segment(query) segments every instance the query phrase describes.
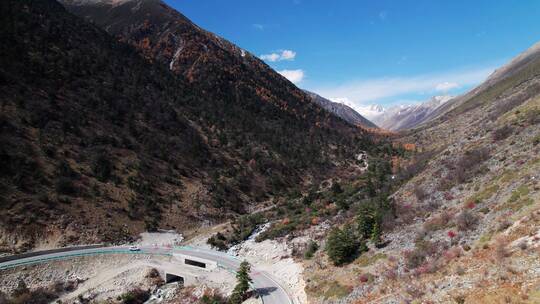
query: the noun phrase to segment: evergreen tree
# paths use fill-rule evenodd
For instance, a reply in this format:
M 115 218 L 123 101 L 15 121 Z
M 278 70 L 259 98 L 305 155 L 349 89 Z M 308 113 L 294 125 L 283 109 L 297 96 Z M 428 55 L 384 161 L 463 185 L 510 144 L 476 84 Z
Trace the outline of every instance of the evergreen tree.
M 325 250 L 329 257 L 332 262 L 337 266 L 342 265 L 352 260 L 358 252 L 360 245 L 351 226 L 348 225 L 342 230 L 338 228 L 334 228 L 330 233 L 326 245 Z
M 29 293 L 29 290 L 24 280 L 20 279 L 19 280 L 17 286 L 13 292 L 12 291 L 12 296 L 16 297 Z
M 379 243 L 381 239 L 381 233 L 380 224 L 377 222 L 375 222 L 372 229 L 371 234 L 371 239 L 373 243 L 378 244 L 380 244 Z
M 361 206 L 358 211 L 357 222 L 357 227 L 359 236 L 364 239 L 370 238 L 374 227 L 377 222 L 378 216 L 378 212 L 370 202 Z
M 371 174 L 368 173 L 368 177 L 366 185 L 366 189 L 368 194 L 370 197 L 374 197 L 376 195 L 376 191 L 375 186 L 373 182 Z
M 331 187 L 331 190 L 333 194 L 340 194 L 344 191 L 343 190 L 341 186 L 338 182 L 334 182 Z
M 247 294 L 248 289 L 249 291 L 249 286 L 252 280 L 249 274 L 251 270 L 251 266 L 247 261 L 243 261 L 240 265 L 236 275 L 237 283 L 229 300 L 229 304 L 238 304 L 242 303 Z

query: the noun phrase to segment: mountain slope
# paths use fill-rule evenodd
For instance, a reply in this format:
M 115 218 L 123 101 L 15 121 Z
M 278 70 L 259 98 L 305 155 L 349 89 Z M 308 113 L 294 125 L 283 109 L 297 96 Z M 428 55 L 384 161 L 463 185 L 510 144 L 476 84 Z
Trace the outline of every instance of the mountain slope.
M 299 89 L 256 57 L 222 38 L 204 30 L 194 24 L 184 16 L 159 0 L 133 0 L 117 3 L 103 0 L 85 1 L 62 0 L 67 9 L 75 14 L 93 22 L 121 41 L 135 46 L 149 60 L 159 62 L 189 82 L 195 84 L 211 98 L 230 99 L 245 102 L 251 99 L 263 100 L 290 114 L 306 119 L 309 124 L 317 123 L 339 128 L 341 124 L 311 103 L 311 99 Z M 320 112 L 317 120 L 300 112 Z
M 332 113 L 353 125 L 360 126 L 367 128 L 377 128 L 377 126 L 350 107 L 344 104 L 339 103 L 331 101 L 316 94 L 312 92 L 305 91 L 312 99 L 315 103 L 319 105 L 328 111 Z
M 507 64 L 493 72 L 484 83 L 465 94 L 456 98 L 430 114 L 429 120 L 438 119 L 436 123 L 442 122 L 462 114 L 473 109 L 484 105 L 493 99 L 502 97 L 505 91 L 520 86 L 531 86 L 528 91 L 532 93 L 537 92 L 531 88 L 537 85 L 527 83 L 539 75 L 540 65 L 540 42 L 532 46 Z M 523 101 L 523 97 L 516 98 L 514 102 L 508 99 L 503 103 L 507 104 L 500 110 L 504 112 L 506 108 L 511 108 L 518 105 L 518 103 Z
M 217 223 L 245 211 L 247 207 L 304 186 L 348 164 L 359 149 L 374 149 L 369 136 L 314 105 L 304 93 L 254 57 L 245 62 L 241 53 L 234 53 L 235 47 L 215 37 L 184 20 L 177 21 L 191 30 L 182 34 L 186 42 L 207 39 L 209 53 L 193 54 L 205 66 L 191 65 L 190 71 L 173 75 L 167 62 L 157 57 L 144 57 L 131 46 L 118 41 L 102 30 L 68 13 L 56 0 L 10 0 L 1 2 L 0 37 L 4 42 L 0 48 L 0 81 L 2 110 L 0 114 L 0 205 L 0 243 L 4 250 L 23 250 L 50 239 L 56 239 L 57 245 L 82 242 L 116 241 L 131 237 L 146 229 L 166 228 L 186 231 L 204 224 Z M 191 58 L 179 56 L 178 66 L 184 67 Z M 130 2 L 113 1 L 115 6 Z
M 417 151 L 413 158 L 401 160 L 402 170 L 396 177 L 406 179 L 401 187 L 391 196 L 397 217 L 385 232 L 382 241 L 384 248 L 374 248 L 347 266 L 337 269 L 323 264 L 325 259 L 315 258 L 306 269 L 309 283 L 306 289 L 318 291 L 321 277 L 330 282 L 335 281 L 353 290 L 342 302 L 361 303 L 389 303 L 408 302 L 443 303 L 485 303 L 512 302 L 537 303 L 540 274 L 527 270 L 540 268 L 538 255 L 540 244 L 540 57 L 533 55 L 537 50 L 536 46 L 497 72 L 471 92 L 454 100 L 447 111 L 438 117 L 414 129 L 405 131 L 399 140 L 403 143 L 414 143 Z M 366 276 L 365 283 L 349 282 L 340 278 L 356 277 L 359 272 Z
M 301 134 L 309 130 L 312 143 L 318 141 L 317 134 L 332 132 L 324 135 L 337 138 L 342 136 L 366 138 L 366 133 L 347 124 L 311 102 L 311 98 L 256 57 L 214 34 L 204 30 L 194 24 L 184 16 L 159 0 L 135 0 L 115 2 L 102 0 L 88 1 L 63 0 L 64 5 L 73 13 L 95 23 L 122 42 L 132 45 L 140 51 L 149 61 L 158 63 L 170 70 L 206 97 L 211 103 L 203 105 L 205 114 L 219 115 L 223 118 L 214 122 L 217 129 L 232 129 L 236 137 L 256 131 L 265 135 L 253 140 L 265 139 L 265 144 L 281 149 L 291 145 L 285 142 L 295 141 L 299 143 L 306 140 Z M 308 158 L 321 154 L 308 148 L 279 151 L 287 154 L 286 159 L 299 153 Z M 246 124 L 243 112 L 258 117 Z M 297 121 L 293 127 L 283 121 L 283 116 Z M 329 158 L 333 152 L 320 157 Z M 302 161 L 303 166 L 309 164 Z

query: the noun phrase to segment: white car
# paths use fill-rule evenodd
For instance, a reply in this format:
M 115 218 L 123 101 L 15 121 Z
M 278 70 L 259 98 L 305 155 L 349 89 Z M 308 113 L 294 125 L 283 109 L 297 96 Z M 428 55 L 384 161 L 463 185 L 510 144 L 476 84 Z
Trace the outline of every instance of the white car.
M 137 246 L 130 246 L 129 249 L 129 251 L 140 251 L 141 249 Z

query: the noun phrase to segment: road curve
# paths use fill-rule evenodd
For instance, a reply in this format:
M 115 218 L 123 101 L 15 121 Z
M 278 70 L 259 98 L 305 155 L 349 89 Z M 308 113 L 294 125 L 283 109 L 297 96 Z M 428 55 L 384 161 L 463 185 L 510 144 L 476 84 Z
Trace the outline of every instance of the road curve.
M 171 256 L 175 253 L 211 260 L 217 262 L 218 266 L 229 271 L 236 271 L 241 263 L 239 259 L 221 252 L 186 246 L 170 248 L 171 247 L 141 247 L 139 251 L 129 251 L 129 247 L 119 246 L 117 247 L 85 248 L 77 250 L 69 249 L 52 253 L 46 252 L 34 256 L 17 258 L 0 263 L 0 270 L 20 266 L 50 262 L 56 260 L 67 259 L 81 256 L 85 256 L 109 254 L 137 254 L 160 255 L 167 255 Z M 286 291 L 270 274 L 253 268 L 251 274 L 253 281 L 253 286 L 258 292 L 262 298 L 264 304 L 293 304 L 293 301 Z

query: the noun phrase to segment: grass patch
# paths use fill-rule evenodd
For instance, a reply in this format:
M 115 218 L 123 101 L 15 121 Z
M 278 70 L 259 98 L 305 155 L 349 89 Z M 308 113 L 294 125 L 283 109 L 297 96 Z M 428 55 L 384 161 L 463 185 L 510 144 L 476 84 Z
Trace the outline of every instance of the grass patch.
M 326 299 L 335 298 L 337 299 L 342 298 L 350 294 L 351 290 L 352 291 L 350 287 L 342 285 L 338 282 L 337 281 L 333 281 L 333 282 L 328 283 L 326 291 L 324 293 L 324 298 Z
M 387 255 L 383 253 L 377 253 L 377 254 L 370 256 L 369 256 L 366 254 L 361 255 L 355 262 L 359 267 L 365 267 L 369 266 L 373 264 L 377 261 L 381 259 L 386 259 L 387 257 Z
M 512 191 L 511 196 L 508 201 L 510 203 L 516 202 L 518 200 L 523 196 L 524 196 L 528 195 L 530 191 L 526 185 L 520 185 L 516 190 Z
M 533 204 L 533 199 L 527 196 L 528 197 L 522 197 L 515 201 L 510 201 L 510 200 L 503 205 L 501 209 L 510 209 L 515 212 L 520 210 L 529 205 Z
M 513 122 L 521 122 L 525 121 L 530 117 L 534 115 L 540 115 L 540 98 L 537 97 L 529 100 L 517 107 L 512 111 L 507 112 L 500 118 L 500 122 L 506 124 Z
M 528 196 L 530 192 L 529 188 L 525 185 L 521 185 L 514 190 L 513 190 L 508 200 L 497 209 L 499 210 L 510 209 L 515 212 L 520 210 L 525 207 L 533 203 L 533 199 Z
M 312 296 L 316 298 L 321 298 L 328 299 L 333 298 L 337 299 L 342 298 L 350 294 L 353 288 L 341 284 L 335 280 L 331 281 L 318 277 L 312 279 L 310 284 L 306 287 L 306 291 Z
M 481 191 L 477 193 L 467 200 L 468 201 L 472 201 L 481 202 L 490 198 L 499 190 L 499 186 L 495 184 L 496 185 L 492 185 L 485 188 Z
M 484 234 L 477 240 L 478 247 L 481 247 L 486 244 L 490 242 L 493 236 L 493 233 L 491 232 L 489 232 Z
M 507 170 L 500 176 L 499 180 L 504 183 L 511 181 L 517 177 L 517 171 L 513 170 Z

